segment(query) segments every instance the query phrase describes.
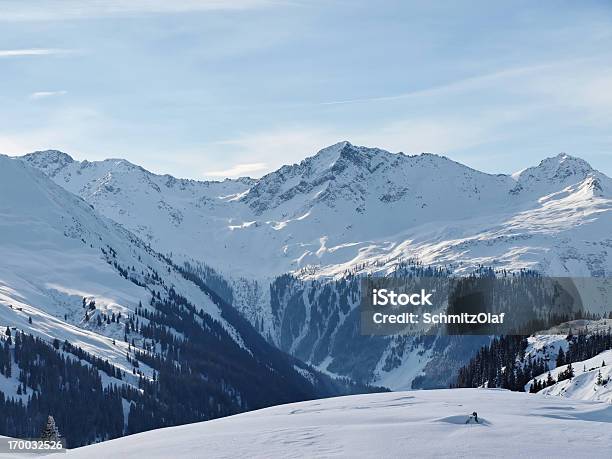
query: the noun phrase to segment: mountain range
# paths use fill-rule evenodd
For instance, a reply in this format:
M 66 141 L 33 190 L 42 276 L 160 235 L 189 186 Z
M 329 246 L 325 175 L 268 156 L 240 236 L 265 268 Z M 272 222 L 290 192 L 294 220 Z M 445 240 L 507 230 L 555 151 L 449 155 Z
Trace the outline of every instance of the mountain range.
M 248 178 L 215 182 L 185 180 L 153 174 L 124 160 L 77 161 L 58 151 L 37 152 L 22 157 L 25 162 L 43 171 L 59 185 L 89 202 L 100 213 L 128 228 L 161 253 L 172 253 L 174 260 L 201 260 L 230 277 L 266 278 L 307 268 L 313 277 L 341 275 L 347 268 L 375 263 L 379 271 L 389 270 L 402 259 L 417 258 L 427 264 L 452 264 L 459 270 L 468 270 L 477 264 L 510 269 L 532 268 L 552 274 L 598 275 L 611 268 L 607 253 L 610 241 L 602 228 L 609 224 L 612 180 L 582 160 L 565 154 L 543 160 L 539 165 L 511 175 L 493 175 L 480 172 L 441 156 L 426 154 L 410 156 L 340 142 L 297 164 L 285 166 L 257 180 Z
M 392 388 L 446 387 L 488 337 L 361 337 L 359 323 L 360 278 L 365 275 L 423 274 L 434 268 L 448 275 L 466 275 L 484 269 L 513 271 L 530 270 L 544 274 L 604 277 L 612 271 L 612 180 L 580 159 L 564 154 L 543 160 L 538 165 L 510 175 L 487 174 L 434 154 L 408 155 L 339 142 L 296 164 L 285 166 L 259 179 L 243 178 L 220 181 L 196 181 L 154 174 L 125 160 L 79 161 L 57 150 L 34 152 L 18 158 L 0 157 L 0 327 L 20 330 L 49 342 L 70 342 L 82 351 L 63 345 L 62 355 L 83 360 L 83 352 L 102 369 L 102 387 L 130 386 L 152 396 L 146 399 L 132 393 L 122 394 L 124 433 L 214 417 L 280 403 L 376 389 L 370 385 Z M 183 417 L 162 410 L 176 400 L 161 397 L 160 385 L 189 393 L 186 375 L 197 373 L 206 383 L 209 400 Z M 26 402 L 29 393 L 40 389 L 0 370 L 0 389 Z M 82 444 L 109 436 L 104 431 L 80 436 Z M 162 412 L 166 424 L 146 421 Z
M 413 387 L 418 377 L 416 387 L 445 387 L 450 381 L 437 375 L 438 358 L 449 353 L 447 341 L 433 346 L 438 357 L 431 356 L 431 344 L 412 343 L 364 342 L 359 335 L 356 307 L 359 298 L 358 285 L 343 287 L 347 275 L 388 275 L 407 262 L 442 267 L 455 274 L 465 275 L 482 266 L 513 271 L 526 269 L 557 276 L 604 276 L 611 271 L 612 180 L 580 159 L 564 154 L 542 160 L 538 165 L 513 174 L 487 174 L 434 154 L 409 155 L 356 146 L 346 141 L 330 146 L 297 164 L 285 166 L 258 179 L 243 178 L 218 182 L 185 180 L 153 174 L 124 160 L 76 161 L 62 152 L 46 151 L 25 155 L 21 160 L 47 174 L 56 183 L 90 203 L 97 212 L 122 225 L 179 265 L 187 263 L 218 286 L 218 291 L 272 343 L 327 372 L 400 389 Z M 362 342 L 363 353 L 355 352 L 354 342 Z M 323 283 L 336 293 L 330 296 L 319 285 Z M 453 369 L 465 362 L 447 362 Z

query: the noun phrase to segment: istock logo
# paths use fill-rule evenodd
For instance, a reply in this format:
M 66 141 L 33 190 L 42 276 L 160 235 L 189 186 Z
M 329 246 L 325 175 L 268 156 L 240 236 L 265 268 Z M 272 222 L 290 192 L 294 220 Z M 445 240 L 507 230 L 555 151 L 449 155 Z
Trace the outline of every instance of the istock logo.
M 385 306 L 389 305 L 394 306 L 404 306 L 408 305 L 419 306 L 433 306 L 430 300 L 431 297 L 435 291 L 427 293 L 425 289 L 421 289 L 421 293 L 397 293 L 392 290 L 384 289 L 372 289 L 372 302 L 374 306 Z

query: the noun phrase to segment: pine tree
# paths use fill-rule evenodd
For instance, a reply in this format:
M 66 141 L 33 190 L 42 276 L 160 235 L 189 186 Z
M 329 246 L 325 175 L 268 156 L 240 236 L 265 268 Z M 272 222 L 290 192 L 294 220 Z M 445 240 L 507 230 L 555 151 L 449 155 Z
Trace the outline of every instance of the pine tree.
M 557 356 L 556 362 L 556 366 L 559 367 L 565 365 L 566 363 L 565 353 L 561 347 Z
M 11 378 L 12 374 L 12 360 L 10 352 L 7 352 L 8 358 L 5 365 L 5 369 L 4 373 L 7 378 Z
M 60 438 L 60 434 L 58 429 L 55 423 L 53 416 L 49 415 L 47 421 L 46 425 L 41 434 L 41 440 L 46 441 L 58 441 Z
M 602 386 L 603 384 L 603 380 L 601 372 L 601 370 L 599 370 L 597 378 L 596 383 L 598 386 Z

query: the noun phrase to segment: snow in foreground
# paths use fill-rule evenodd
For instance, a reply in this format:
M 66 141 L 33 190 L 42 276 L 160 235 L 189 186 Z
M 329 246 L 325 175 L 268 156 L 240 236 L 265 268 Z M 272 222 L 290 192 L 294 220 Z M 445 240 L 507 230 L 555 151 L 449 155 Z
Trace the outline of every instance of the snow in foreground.
M 612 405 L 608 404 L 489 389 L 454 389 L 448 390 L 399 392 L 342 397 L 284 405 L 207 422 L 152 431 L 70 451 L 68 458 L 191 458 L 200 457 L 221 458 L 252 457 L 271 458 L 311 457 L 603 457 L 609 458 L 612 445 Z M 481 424 L 465 423 L 472 411 L 477 411 Z

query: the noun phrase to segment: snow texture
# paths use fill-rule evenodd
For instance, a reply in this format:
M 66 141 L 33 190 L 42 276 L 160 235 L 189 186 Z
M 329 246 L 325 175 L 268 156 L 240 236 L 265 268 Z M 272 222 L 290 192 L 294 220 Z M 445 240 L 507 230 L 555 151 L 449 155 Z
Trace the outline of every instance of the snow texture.
M 69 451 L 66 458 L 85 458 L 89 459 L 115 457 L 130 458 L 191 458 L 195 457 L 224 458 L 247 457 L 251 458 L 372 457 L 386 458 L 407 457 L 571 457 L 610 458 L 612 406 L 608 404 L 570 400 L 556 397 L 483 389 L 453 389 L 375 394 L 334 398 L 279 406 L 202 423 L 152 431 Z M 472 411 L 477 411 L 480 423 L 465 423 Z

